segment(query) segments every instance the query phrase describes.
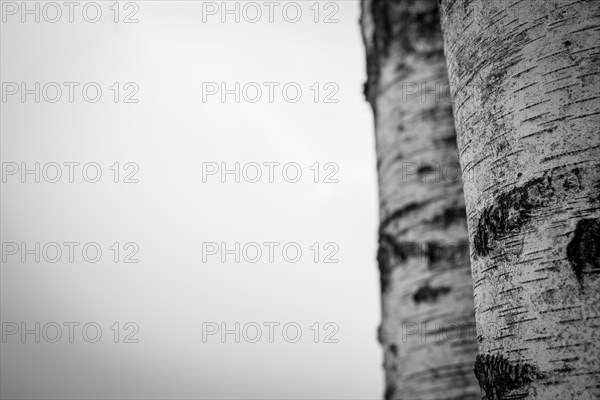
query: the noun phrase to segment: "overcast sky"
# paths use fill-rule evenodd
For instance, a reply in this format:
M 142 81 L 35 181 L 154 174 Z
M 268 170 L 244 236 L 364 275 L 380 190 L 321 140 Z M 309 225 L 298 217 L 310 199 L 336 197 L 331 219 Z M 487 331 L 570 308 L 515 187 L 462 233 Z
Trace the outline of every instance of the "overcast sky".
M 226 3 L 233 14 L 222 14 L 222 2 L 180 1 L 141 1 L 128 3 L 98 2 L 103 13 L 94 24 L 96 8 L 79 2 L 69 23 L 69 8 L 39 5 L 39 24 L 33 14 L 21 14 L 21 2 L 3 2 L 1 33 L 1 102 L 2 218 L 1 319 L 4 333 L 1 354 L 1 396 L 11 398 L 34 398 L 373 399 L 382 396 L 381 351 L 375 336 L 380 317 L 378 273 L 376 267 L 377 193 L 372 115 L 362 95 L 366 59 L 360 38 L 358 1 L 279 3 L 273 6 Z M 240 342 L 233 335 L 208 334 L 223 326 L 233 331 L 239 322 Z M 33 333 L 21 336 L 23 327 L 34 331 L 39 321 L 40 344 Z M 69 340 L 69 322 L 80 323 L 73 326 L 73 344 Z M 102 329 L 102 337 L 93 342 L 95 327 Z M 38 162 L 40 171 L 22 175 L 23 167 L 35 171 Z M 256 340 L 256 325 L 262 327 L 262 336 Z M 269 326 L 273 327 L 273 344 L 269 340 Z M 58 324 L 63 336 L 55 340 Z M 222 242 L 232 252 L 223 254 Z M 223 167 L 235 172 L 222 175 Z

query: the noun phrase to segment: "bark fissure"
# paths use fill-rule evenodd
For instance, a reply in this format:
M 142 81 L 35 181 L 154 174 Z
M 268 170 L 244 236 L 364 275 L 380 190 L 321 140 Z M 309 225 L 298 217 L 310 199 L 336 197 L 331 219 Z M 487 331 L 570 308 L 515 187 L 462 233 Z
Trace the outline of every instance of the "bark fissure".
M 482 390 L 485 394 L 487 400 L 499 400 L 506 399 L 508 394 L 517 389 L 526 389 L 520 395 L 514 394 L 510 396 L 511 399 L 527 397 L 527 386 L 536 378 L 537 374 L 536 369 L 532 366 L 526 363 L 511 363 L 506 358 L 501 355 L 496 355 L 486 354 L 484 355 L 477 355 L 475 363 L 474 372 Z
M 554 171 L 546 176 L 534 179 L 522 185 L 515 187 L 509 191 L 498 196 L 493 200 L 493 204 L 485 208 L 478 220 L 473 242 L 476 256 L 487 256 L 493 249 L 494 243 L 500 241 L 504 236 L 518 232 L 532 219 L 537 210 L 543 207 L 548 207 L 551 203 L 563 200 L 570 195 L 578 193 L 582 189 L 581 172 L 579 168 L 575 168 L 563 173 L 558 173 Z
M 578 221 L 574 234 L 572 239 L 567 246 L 567 257 L 573 269 L 575 275 L 581 286 L 583 285 L 584 274 L 600 274 L 600 219 L 586 219 Z

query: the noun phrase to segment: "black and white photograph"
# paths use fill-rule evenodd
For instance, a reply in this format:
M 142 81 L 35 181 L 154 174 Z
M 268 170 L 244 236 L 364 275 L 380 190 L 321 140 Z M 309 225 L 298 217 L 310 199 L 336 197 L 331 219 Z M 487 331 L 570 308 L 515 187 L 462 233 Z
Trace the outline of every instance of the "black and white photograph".
M 0 0 L 0 400 L 593 400 L 600 399 L 600 0 L 94 0 Z

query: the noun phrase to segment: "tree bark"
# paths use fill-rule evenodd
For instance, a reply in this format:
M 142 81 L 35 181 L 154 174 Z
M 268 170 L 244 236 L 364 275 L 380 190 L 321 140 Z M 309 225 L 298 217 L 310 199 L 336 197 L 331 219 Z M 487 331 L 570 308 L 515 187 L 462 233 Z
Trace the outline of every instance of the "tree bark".
M 600 399 L 600 137 L 600 2 L 593 0 L 502 0 L 443 0 L 440 6 L 467 210 L 479 350 L 474 371 L 486 399 Z
M 473 363 L 477 350 L 475 335 L 472 284 L 470 273 L 466 216 L 450 99 L 442 97 L 442 88 L 447 86 L 447 76 L 437 2 L 420 0 L 362 0 L 361 26 L 367 55 L 368 78 L 364 92 L 374 111 L 380 206 L 380 223 L 378 260 L 381 280 L 382 322 L 379 331 L 379 340 L 383 347 L 386 390 L 385 399 L 479 399 L 479 389 L 473 371 Z

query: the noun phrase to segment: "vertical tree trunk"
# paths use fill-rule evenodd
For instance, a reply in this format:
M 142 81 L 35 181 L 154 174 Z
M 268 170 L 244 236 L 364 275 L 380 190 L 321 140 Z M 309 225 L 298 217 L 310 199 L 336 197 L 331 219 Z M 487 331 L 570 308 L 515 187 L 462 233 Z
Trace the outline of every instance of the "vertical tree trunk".
M 473 296 L 469 262 L 466 216 L 450 99 L 441 97 L 443 87 L 447 86 L 447 76 L 437 4 L 436 0 L 362 0 L 361 24 L 367 55 L 368 80 L 365 86 L 365 94 L 373 109 L 375 120 L 380 206 L 380 233 L 378 259 L 381 278 L 382 304 L 382 322 L 378 337 L 384 349 L 384 363 L 386 386 L 385 399 L 460 399 L 479 398 L 479 390 L 473 371 L 473 363 L 477 350 L 475 338 Z
M 442 0 L 442 21 L 467 207 L 479 348 L 474 370 L 486 399 L 600 399 L 600 117 L 600 0 L 552 0 L 490 1 L 484 0 Z

